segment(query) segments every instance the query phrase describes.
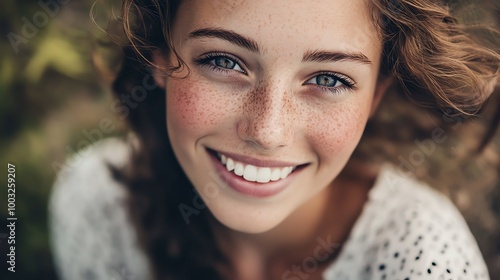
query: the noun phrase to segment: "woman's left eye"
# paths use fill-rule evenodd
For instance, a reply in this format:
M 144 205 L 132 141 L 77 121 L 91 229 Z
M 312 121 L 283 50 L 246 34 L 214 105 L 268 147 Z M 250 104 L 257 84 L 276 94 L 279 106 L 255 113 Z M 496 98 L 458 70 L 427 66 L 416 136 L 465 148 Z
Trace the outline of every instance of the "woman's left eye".
M 323 73 L 325 74 L 320 74 L 308 80 L 305 84 L 311 84 L 316 85 L 322 89 L 322 90 L 326 90 L 334 93 L 338 93 L 344 89 L 352 89 L 355 83 L 350 78 L 342 76 L 338 74 L 331 74 Z
M 339 82 L 339 81 L 337 78 L 327 75 L 322 74 L 315 77 L 308 81 L 312 83 L 316 82 L 317 85 L 328 87 L 332 87 L 336 86 Z

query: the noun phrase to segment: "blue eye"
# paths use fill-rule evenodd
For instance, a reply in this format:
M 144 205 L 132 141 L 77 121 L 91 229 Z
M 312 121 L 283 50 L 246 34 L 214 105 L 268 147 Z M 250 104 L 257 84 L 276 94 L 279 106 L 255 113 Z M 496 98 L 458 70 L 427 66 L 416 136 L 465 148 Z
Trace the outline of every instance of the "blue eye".
M 218 57 L 213 59 L 213 62 L 216 66 L 224 68 L 231 69 L 235 68 L 237 65 L 237 63 L 228 58 L 224 57 Z
M 223 71 L 227 71 L 234 70 L 242 73 L 246 73 L 242 68 L 239 61 L 235 58 L 231 57 L 227 54 L 219 53 L 221 54 L 216 53 L 212 54 L 208 54 L 203 57 L 194 61 L 201 66 L 208 66 L 214 70 Z
M 315 76 L 307 81 L 306 84 L 311 84 L 317 86 L 322 90 L 330 92 L 328 93 L 339 94 L 343 90 L 351 89 L 355 88 L 355 82 L 348 77 L 337 73 L 320 73 L 319 75 Z
M 309 81 L 314 80 L 315 80 L 316 83 L 321 86 L 329 87 L 333 87 L 339 84 L 340 83 L 338 79 L 329 75 L 321 74 L 323 75 L 319 75 Z

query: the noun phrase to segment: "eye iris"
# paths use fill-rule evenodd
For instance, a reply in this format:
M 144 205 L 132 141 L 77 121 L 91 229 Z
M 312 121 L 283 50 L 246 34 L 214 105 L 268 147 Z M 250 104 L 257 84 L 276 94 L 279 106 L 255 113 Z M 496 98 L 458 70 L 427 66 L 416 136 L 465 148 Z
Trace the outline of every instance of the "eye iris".
M 337 82 L 338 81 L 334 78 L 330 76 L 326 75 L 320 75 L 316 77 L 316 81 L 318 85 L 329 87 L 334 87 Z
M 215 63 L 217 66 L 229 69 L 231 69 L 235 67 L 235 62 L 227 58 L 221 57 L 215 59 Z

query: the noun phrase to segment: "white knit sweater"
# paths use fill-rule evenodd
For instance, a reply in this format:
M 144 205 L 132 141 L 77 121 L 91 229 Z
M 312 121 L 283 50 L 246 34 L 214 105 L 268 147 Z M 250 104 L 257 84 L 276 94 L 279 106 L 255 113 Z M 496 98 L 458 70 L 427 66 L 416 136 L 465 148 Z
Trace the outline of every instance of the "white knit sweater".
M 336 260 L 323 272 L 323 278 L 328 280 L 393 279 L 489 279 L 487 269 L 476 242 L 462 216 L 449 199 L 435 190 L 407 176 L 393 167 L 388 165 L 383 167 L 369 195 L 369 199 Z M 139 248 L 136 234 L 132 226 L 125 208 L 126 189 L 113 179 L 105 162 L 121 167 L 128 161 L 129 147 L 125 142 L 115 139 L 107 139 L 88 148 L 67 163 L 67 168 L 61 171 L 54 186 L 49 205 L 51 240 L 56 266 L 61 279 L 74 280 L 86 279 L 101 280 L 146 280 L 152 277 L 151 268 L 145 255 Z M 288 274 L 284 279 L 303 279 L 309 266 L 305 263 L 301 275 Z

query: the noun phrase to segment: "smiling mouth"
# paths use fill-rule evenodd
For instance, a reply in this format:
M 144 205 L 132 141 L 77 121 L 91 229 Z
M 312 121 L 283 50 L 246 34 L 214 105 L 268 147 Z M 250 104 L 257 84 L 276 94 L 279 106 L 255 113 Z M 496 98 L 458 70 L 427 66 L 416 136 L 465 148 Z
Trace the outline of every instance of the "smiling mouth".
M 249 182 L 265 183 L 277 181 L 287 178 L 288 176 L 299 168 L 303 168 L 306 164 L 292 166 L 274 167 L 262 167 L 238 161 L 230 157 L 219 152 L 214 151 L 209 149 L 209 152 L 219 159 L 222 165 L 224 165 L 228 171 L 240 177 Z

